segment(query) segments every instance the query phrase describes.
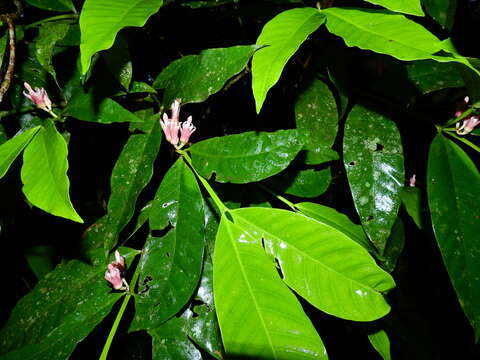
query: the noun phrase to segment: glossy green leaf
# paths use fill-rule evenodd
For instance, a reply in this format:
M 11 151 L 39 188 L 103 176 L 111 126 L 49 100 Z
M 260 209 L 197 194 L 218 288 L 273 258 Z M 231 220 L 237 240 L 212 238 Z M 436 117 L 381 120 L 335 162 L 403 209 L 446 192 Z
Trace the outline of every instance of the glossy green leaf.
M 395 124 L 382 115 L 357 105 L 351 111 L 346 122 L 343 147 L 344 155 L 344 162 L 351 191 L 355 205 L 363 226 L 366 232 L 378 250 L 382 253 L 391 229 L 395 221 L 400 203 L 400 198 L 404 180 L 403 151 L 399 132 Z
M 66 142 L 62 135 L 57 131 L 53 122 L 48 120 L 26 147 L 23 156 L 23 164 L 21 172 L 21 177 L 23 185 L 23 191 L 27 199 L 35 206 L 51 214 L 69 219 L 74 221 L 83 223 L 82 219 L 75 210 L 70 200 L 69 191 L 69 180 L 67 176 L 68 164 L 67 155 L 68 151 Z
M 390 352 L 390 342 L 387 334 L 384 330 L 380 330 L 376 332 L 368 335 L 368 338 L 371 344 L 384 360 L 389 360 L 391 359 Z
M 1 359 L 45 360 L 58 359 L 67 359 L 77 344 L 89 334 L 93 329 L 110 311 L 112 306 L 123 294 L 119 292 L 112 293 L 104 278 L 106 267 L 102 251 L 98 250 L 91 254 L 92 264 L 81 260 L 72 260 L 64 264 L 59 265 L 41 280 L 32 291 L 18 302 L 5 326 L 0 333 L 0 347 Z M 133 259 L 134 251 L 122 251 L 123 255 L 127 257 L 127 264 Z
M 382 294 L 395 286 L 392 277 L 376 265 L 375 261 L 363 247 L 334 227 L 319 222 L 297 213 L 283 210 L 259 208 L 245 208 L 231 211 L 235 224 L 244 231 L 246 241 L 261 241 L 268 255 L 276 260 L 285 283 L 313 305 L 326 313 L 349 320 L 360 321 L 373 321 L 389 313 L 390 307 Z
M 180 318 L 172 318 L 161 326 L 147 331 L 152 336 L 152 360 L 201 360 L 202 358 L 200 351 L 191 343 L 184 331 L 184 319 Z
M 310 198 L 319 196 L 325 192 L 330 184 L 331 180 L 331 172 L 329 167 L 321 170 L 317 170 L 311 169 L 298 171 L 287 169 L 276 176 L 269 179 L 267 184 L 277 190 L 284 193 L 300 197 Z
M 280 172 L 288 166 L 302 148 L 305 140 L 304 134 L 295 130 L 280 130 L 272 133 L 260 132 L 250 132 L 208 139 L 195 144 L 189 148 L 195 168 L 202 176 L 209 178 L 215 173 L 215 180 L 219 182 L 246 183 L 264 179 Z
M 425 15 L 422 9 L 420 0 L 365 0 L 367 2 L 382 6 L 392 11 L 407 14 L 421 16 Z
M 334 142 L 337 134 L 339 117 L 336 102 L 334 97 L 328 86 L 322 81 L 315 79 L 302 93 L 297 100 L 295 104 L 295 115 L 297 128 L 308 132 L 308 140 L 304 148 L 308 150 L 306 159 L 306 163 L 311 164 L 320 164 L 322 159 L 329 160 L 328 155 L 331 151 L 330 149 Z M 324 154 L 328 157 L 323 158 L 319 157 Z
M 61 12 L 71 11 L 75 9 L 72 0 L 25 0 L 26 3 L 35 7 L 43 9 L 52 11 Z
M 174 227 L 162 238 L 149 237 L 143 251 L 141 262 L 140 284 L 151 278 L 141 294 L 136 300 L 136 314 L 131 329 L 149 329 L 154 328 L 181 310 L 194 293 L 199 281 L 201 273 L 204 248 L 204 213 L 202 196 L 194 175 L 181 157 L 168 172 L 165 176 L 156 194 L 150 210 L 150 228 L 154 230 L 162 230 L 169 223 Z
M 433 55 L 443 49 L 442 42 L 426 29 L 420 25 L 402 15 L 383 10 L 362 9 L 333 7 L 323 10 L 322 13 L 326 15 L 326 25 L 328 30 L 332 33 L 343 38 L 347 46 L 354 46 L 384 54 L 387 54 L 401 60 L 411 60 L 428 59 L 433 58 Z
M 343 233 L 348 237 L 356 242 L 370 252 L 376 252 L 374 247 L 367 237 L 361 225 L 354 224 L 348 217 L 332 208 L 315 203 L 305 202 L 295 204 L 295 207 L 303 214 L 323 224 L 330 226 Z
M 464 86 L 464 82 L 456 65 L 451 63 L 441 63 L 431 60 L 426 60 L 422 61 L 416 61 L 407 65 L 407 70 L 409 78 L 423 95 L 430 92 L 452 87 L 460 87 Z
M 240 226 L 229 221 L 226 217 L 222 217 L 216 239 L 214 257 L 214 298 L 224 345 L 227 356 L 240 358 L 271 359 L 327 359 L 326 350 L 319 336 L 294 295 L 278 276 L 274 263 L 266 255 L 262 248 L 261 239 L 250 235 Z
M 267 94 L 271 87 L 275 85 L 279 79 L 285 65 L 290 58 L 311 33 L 315 31 L 325 20 L 317 8 L 296 8 L 280 13 L 266 24 L 256 42 L 259 45 L 267 45 L 255 53 L 252 60 L 252 87 L 255 100 L 257 113 L 259 113 L 264 102 Z
M 457 294 L 458 299 L 474 330 L 476 339 L 480 337 L 480 313 L 478 305 L 480 301 L 480 283 L 478 275 L 480 267 L 480 246 L 478 241 L 480 205 L 478 198 L 480 191 L 480 175 L 475 165 L 465 152 L 456 144 L 439 134 L 434 138 L 429 151 L 427 181 L 428 200 L 434 233 L 451 280 Z
M 8 170 L 10 166 L 20 153 L 36 134 L 40 130 L 40 126 L 37 126 L 17 135 L 0 145 L 0 179 L 4 176 Z
M 81 72 L 84 76 L 89 69 L 92 56 L 99 51 L 107 49 L 111 47 L 118 32 L 123 28 L 129 26 L 135 26 L 140 27 L 144 25 L 150 16 L 157 12 L 164 2 L 160 0 L 86 0 L 80 15 L 81 42 L 80 46 L 81 56 Z
M 39 34 L 35 42 L 35 46 L 36 50 L 35 54 L 39 63 L 42 65 L 45 70 L 51 74 L 56 80 L 56 73 L 52 63 L 53 50 L 57 42 L 65 37 L 70 27 L 70 22 L 47 22 L 42 25 L 39 30 Z
M 153 87 L 159 89 L 165 89 L 163 101 L 164 106 L 168 108 L 175 98 L 181 98 L 183 103 L 201 102 L 207 99 L 211 95 L 221 90 L 227 80 L 244 69 L 250 58 L 258 47 L 254 45 L 244 45 L 225 48 L 211 49 L 204 50 L 198 55 L 189 55 L 173 62 L 166 67 L 154 81 Z
M 129 89 L 132 78 L 132 73 L 133 69 L 129 51 L 128 42 L 125 36 L 119 34 L 116 39 L 115 43 L 109 50 L 105 52 L 103 57 L 107 65 L 108 69 L 117 80 L 123 87 L 126 91 Z
M 405 228 L 402 220 L 398 217 L 392 228 L 391 233 L 386 245 L 384 253 L 383 252 L 382 267 L 390 273 L 396 268 L 397 261 L 401 254 L 403 250 L 405 242 Z
M 149 182 L 153 173 L 153 164 L 160 148 L 161 132 L 157 115 L 151 117 L 146 120 L 142 129 L 143 133 L 135 134 L 131 135 L 117 161 L 111 175 L 111 194 L 108 203 L 108 210 L 105 230 L 104 247 L 107 252 L 114 247 L 121 231 L 128 223 L 134 214 L 137 198 L 142 190 Z
M 457 0 L 421 0 L 426 10 L 430 16 L 434 19 L 444 28 L 450 30 L 454 22 L 457 5 Z
M 405 187 L 402 191 L 401 196 L 402 202 L 408 214 L 413 220 L 419 229 L 424 230 L 428 223 L 427 217 L 426 202 L 425 195 L 420 188 L 414 187 Z

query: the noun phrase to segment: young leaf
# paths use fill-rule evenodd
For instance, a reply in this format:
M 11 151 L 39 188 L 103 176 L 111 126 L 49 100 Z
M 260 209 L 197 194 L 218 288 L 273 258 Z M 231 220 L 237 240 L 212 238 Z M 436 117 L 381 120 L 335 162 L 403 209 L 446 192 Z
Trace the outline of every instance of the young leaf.
M 114 247 L 120 232 L 129 222 L 134 212 L 137 198 L 142 190 L 152 177 L 153 171 L 153 164 L 160 148 L 161 132 L 157 115 L 149 118 L 144 122 L 142 129 L 144 133 L 131 135 L 117 161 L 111 175 L 111 193 L 108 205 L 107 219 L 105 225 L 105 230 L 104 247 L 107 252 Z
M 430 147 L 428 160 L 427 189 L 429 206 L 434 233 L 459 301 L 475 332 L 475 337 L 478 341 L 480 334 L 480 311 L 477 305 L 480 301 L 480 284 L 478 274 L 480 270 L 480 246 L 478 241 L 480 205 L 478 198 L 480 191 L 480 175 L 475 165 L 465 152 L 456 144 L 439 134 L 434 139 Z
M 253 237 L 237 224 L 230 221 L 224 216 L 221 220 L 215 244 L 214 261 L 214 294 L 217 314 L 227 356 L 234 358 L 277 359 L 327 359 L 327 354 L 324 345 L 298 301 L 293 294 L 278 276 L 273 263 L 266 255 L 262 248 L 260 237 Z
M 368 338 L 371 344 L 384 360 L 389 360 L 391 359 L 390 354 L 390 342 L 388 336 L 384 330 L 379 330 L 378 332 L 372 333 L 368 335 Z
M 144 25 L 149 17 L 158 11 L 164 0 L 86 0 L 80 16 L 81 42 L 80 46 L 82 75 L 86 74 L 90 66 L 91 58 L 96 52 L 110 48 L 113 44 L 118 31 L 127 26 L 135 26 L 140 27 Z
M 316 8 L 296 8 L 280 13 L 266 24 L 256 42 L 259 45 L 267 45 L 255 53 L 252 60 L 252 87 L 255 100 L 257 113 L 259 113 L 264 102 L 267 94 L 271 87 L 276 84 L 279 79 L 285 65 L 290 58 L 311 33 L 315 31 L 325 20 L 323 15 Z
M 422 3 L 430 16 L 434 19 L 444 28 L 448 30 L 451 30 L 454 21 L 457 5 L 457 0 L 422 0 Z
M 41 126 L 37 126 L 26 131 L 12 138 L 0 145 L 0 179 L 4 176 L 8 170 L 10 166 L 20 153 L 36 134 L 40 130 Z
M 366 250 L 343 233 L 334 228 L 293 212 L 275 209 L 257 208 L 244 208 L 230 211 L 236 226 L 243 231 L 246 243 L 255 241 L 264 245 L 265 250 L 278 264 L 281 275 L 285 283 L 313 305 L 326 313 L 349 320 L 360 321 L 373 321 L 389 313 L 390 308 L 382 293 L 394 287 L 395 284 L 391 276 L 376 265 L 375 261 Z M 272 260 L 271 267 L 276 262 Z
M 74 208 L 70 200 L 69 191 L 69 180 L 67 176 L 68 164 L 67 155 L 68 151 L 66 142 L 62 135 L 57 131 L 54 124 L 51 120 L 47 120 L 45 124 L 27 146 L 23 155 L 23 164 L 21 172 L 21 177 L 23 184 L 23 191 L 28 200 L 35 206 L 51 214 L 69 219 L 74 221 L 83 223 L 83 221 Z
M 233 135 L 208 139 L 195 144 L 189 148 L 194 166 L 201 175 L 208 178 L 215 173 L 215 180 L 219 182 L 246 183 L 264 179 L 278 173 L 287 167 L 302 148 L 305 140 L 304 134 L 294 130 L 280 130 L 274 133 L 258 132 L 249 132 Z
M 391 229 L 395 221 L 400 203 L 400 198 L 404 180 L 404 169 L 401 139 L 397 128 L 393 122 L 379 114 L 357 105 L 351 110 L 345 125 L 345 133 L 343 146 L 344 154 L 344 162 L 351 191 L 356 208 L 361 220 L 363 227 L 378 250 L 382 254 Z
M 147 281 L 144 291 L 136 300 L 136 314 L 131 329 L 149 329 L 154 328 L 181 310 L 194 293 L 199 281 L 201 272 L 204 248 L 204 220 L 203 199 L 195 177 L 182 158 L 179 158 L 165 176 L 156 194 L 150 210 L 150 229 L 155 230 L 161 230 L 166 227 L 169 222 L 174 228 L 161 238 L 149 237 L 143 251 L 141 262 L 140 286 Z
M 57 42 L 65 37 L 70 28 L 71 24 L 67 22 L 46 22 L 40 28 L 39 35 L 36 39 L 35 44 L 36 51 L 35 54 L 38 61 L 47 72 L 49 72 L 56 80 L 56 73 L 52 63 L 53 50 Z
M 112 293 L 103 277 L 106 269 L 102 249 L 90 254 L 94 262 L 90 263 L 79 260 L 72 260 L 65 264 L 58 265 L 55 269 L 42 279 L 32 291 L 18 302 L 5 326 L 0 333 L 0 353 L 3 359 L 45 360 L 56 359 L 67 359 L 77 344 L 89 334 L 93 329 L 110 311 L 113 304 L 124 295 L 118 292 Z M 128 262 L 132 260 L 134 252 L 130 251 L 122 251 Z
M 332 7 L 321 11 L 326 17 L 326 25 L 328 30 L 332 33 L 343 38 L 347 46 L 354 46 L 384 54 L 390 55 L 401 60 L 414 60 L 434 58 L 433 54 L 438 52 L 443 49 L 442 42 L 431 33 L 423 27 L 402 15 L 383 10 L 360 9 Z
M 336 211 L 335 209 L 315 203 L 305 202 L 295 204 L 295 207 L 303 214 L 319 222 L 330 226 L 343 233 L 366 249 L 369 252 L 375 253 L 376 251 L 360 225 L 355 224 L 345 215 Z
M 392 11 L 407 14 L 421 16 L 425 16 L 425 15 L 422 9 L 420 0 L 365 0 L 367 2 L 382 6 Z
M 181 98 L 183 103 L 201 102 L 207 99 L 211 95 L 221 90 L 227 80 L 244 69 L 250 58 L 258 47 L 255 45 L 246 45 L 223 48 L 203 50 L 199 55 L 189 55 L 173 62 L 166 67 L 154 81 L 153 87 L 159 89 L 165 89 L 163 103 L 167 109 L 175 98 Z
M 302 92 L 295 104 L 295 114 L 297 129 L 301 129 L 308 132 L 308 139 L 305 148 L 307 149 L 306 164 L 318 164 L 332 159 L 328 155 L 335 140 L 337 134 L 339 117 L 336 102 L 334 97 L 328 86 L 323 82 L 315 78 L 310 85 Z

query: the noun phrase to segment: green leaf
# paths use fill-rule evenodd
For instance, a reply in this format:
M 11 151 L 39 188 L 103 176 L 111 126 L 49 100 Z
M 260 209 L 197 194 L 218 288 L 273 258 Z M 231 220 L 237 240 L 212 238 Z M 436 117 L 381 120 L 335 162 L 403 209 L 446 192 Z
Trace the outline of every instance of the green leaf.
M 107 49 L 113 45 L 115 37 L 122 28 L 129 26 L 135 26 L 140 27 L 144 25 L 150 16 L 157 12 L 164 2 L 160 0 L 86 0 L 80 15 L 81 42 L 80 46 L 81 56 L 81 72 L 84 76 L 90 67 L 91 57 L 99 51 Z
M 455 17 L 456 10 L 457 6 L 457 0 L 421 0 L 425 8 L 429 15 L 439 23 L 442 27 L 446 29 L 451 30 Z
M 426 202 L 425 195 L 420 188 L 414 187 L 405 187 L 402 191 L 401 196 L 402 202 L 408 214 L 413 220 L 419 229 L 425 230 L 427 223 L 428 225 L 426 206 L 427 208 Z
M 39 245 L 29 248 L 25 253 L 25 257 L 32 271 L 38 279 L 42 279 L 47 274 L 54 269 L 55 265 L 54 259 L 55 253 L 53 246 Z
M 321 223 L 332 227 L 341 232 L 359 244 L 368 251 L 375 253 L 375 249 L 365 234 L 361 225 L 354 224 L 346 215 L 338 212 L 335 209 L 315 203 L 305 202 L 295 204 L 295 207 L 303 214 Z
M 381 254 L 384 250 L 386 242 L 396 218 L 400 202 L 400 197 L 404 181 L 404 169 L 401 139 L 396 125 L 384 116 L 357 105 L 351 111 L 346 122 L 343 147 L 344 153 L 344 162 L 351 191 L 355 205 L 364 229 Z
M 184 330 L 184 326 L 185 320 L 182 318 L 172 318 L 161 326 L 153 329 L 149 329 L 148 332 L 152 338 L 152 360 L 201 360 L 202 358 L 200 351 L 190 342 Z
M 368 338 L 371 344 L 384 360 L 389 360 L 391 359 L 390 354 L 390 342 L 388 336 L 384 330 L 379 330 L 378 332 L 372 333 L 368 335 Z
M 327 169 L 317 170 L 312 169 L 297 171 L 288 169 L 284 171 L 268 180 L 268 184 L 274 188 L 284 193 L 305 198 L 317 197 L 325 192 L 330 184 L 331 180 L 331 173 L 330 168 L 325 168 Z
M 297 128 L 308 132 L 308 140 L 305 146 L 307 150 L 307 164 L 319 164 L 319 162 L 311 160 L 319 157 L 315 154 L 327 154 L 330 152 L 338 131 L 338 112 L 336 102 L 334 97 L 328 86 L 322 81 L 315 79 L 302 93 L 297 100 L 295 104 L 295 115 Z
M 72 0 L 25 0 L 27 3 L 35 7 L 52 11 L 60 12 L 73 11 L 75 10 Z
M 452 87 L 460 87 L 464 86 L 464 82 L 459 71 L 457 66 L 455 64 L 447 63 L 441 63 L 431 60 L 426 60 L 424 61 L 416 61 L 407 65 L 408 76 L 422 94 L 425 94 L 430 92 Z
M 391 273 L 396 267 L 397 261 L 403 250 L 405 242 L 405 228 L 402 220 L 398 217 L 392 228 L 390 236 L 388 240 L 383 255 L 382 263 L 382 267 Z
M 157 89 L 165 89 L 163 101 L 164 106 L 168 108 L 175 98 L 181 98 L 183 103 L 188 103 L 201 102 L 205 100 L 211 95 L 221 90 L 227 80 L 244 69 L 252 55 L 259 46 L 253 45 L 244 45 L 225 48 L 211 49 L 204 50 L 198 55 L 189 55 L 173 62 L 166 67 L 154 81 L 153 87 Z
M 300 214 L 284 210 L 259 208 L 245 208 L 231 211 L 235 224 L 243 230 L 245 241 L 256 241 L 263 244 L 265 250 L 272 258 L 271 264 L 277 263 L 285 283 L 313 305 L 326 313 L 349 320 L 360 321 L 372 321 L 384 316 L 391 310 L 382 293 L 394 287 L 395 284 L 391 276 L 376 265 L 375 261 L 366 250 L 342 232 L 331 226 L 318 222 Z
M 246 183 L 264 179 L 278 173 L 287 167 L 302 148 L 304 141 L 304 134 L 294 130 L 280 130 L 272 133 L 260 132 L 250 132 L 208 139 L 195 144 L 189 148 L 195 168 L 204 177 L 209 178 L 212 174 L 216 174 L 215 180 L 219 182 Z
M 104 52 L 103 57 L 106 63 L 109 70 L 112 74 L 123 87 L 124 89 L 128 91 L 132 77 L 132 73 L 133 69 L 129 51 L 128 42 L 125 36 L 119 34 L 114 44 L 108 51 Z
M 51 214 L 69 219 L 78 222 L 83 223 L 83 221 L 74 208 L 70 200 L 69 191 L 69 180 L 67 176 L 68 164 L 67 155 L 68 151 L 66 142 L 62 135 L 57 131 L 54 124 L 51 120 L 47 120 L 45 124 L 27 146 L 23 155 L 23 164 L 21 172 L 21 177 L 23 185 L 23 191 L 28 200 L 35 206 Z
M 150 180 L 153 173 L 153 164 L 160 148 L 161 134 L 158 118 L 158 114 L 146 120 L 142 129 L 144 133 L 131 135 L 123 149 L 116 163 L 111 176 L 111 193 L 108 204 L 108 212 L 105 227 L 103 230 L 105 232 L 104 247 L 107 252 L 114 247 L 121 231 L 128 223 L 132 217 L 135 210 L 135 204 L 140 193 Z
M 36 134 L 40 130 L 40 126 L 37 126 L 17 135 L 0 145 L 0 179 L 4 176 L 8 170 L 10 166 L 20 153 Z M 6 134 L 3 131 L 2 134 Z
M 253 237 L 237 224 L 230 222 L 224 215 L 221 220 L 215 244 L 214 261 L 214 292 L 217 315 L 227 356 L 240 358 L 269 359 L 326 359 L 327 355 L 323 343 L 294 295 L 278 276 L 273 263 L 263 251 L 260 238 Z
M 413 15 L 421 16 L 425 16 L 425 15 L 422 9 L 420 0 L 365 0 L 367 2 L 382 6 L 392 11 L 397 12 Z
M 56 80 L 56 73 L 52 63 L 53 50 L 57 42 L 61 40 L 65 37 L 71 26 L 69 22 L 49 22 L 42 24 L 39 30 L 39 35 L 36 39 L 35 43 L 36 55 L 38 61 L 47 72 L 49 72 Z
M 169 222 L 174 228 L 162 238 L 149 237 L 143 251 L 141 262 L 140 284 L 151 278 L 141 295 L 136 300 L 136 314 L 131 329 L 149 329 L 154 328 L 172 316 L 179 312 L 191 297 L 198 285 L 201 273 L 204 247 L 204 213 L 202 196 L 194 175 L 180 157 L 165 176 L 156 194 L 150 210 L 150 229 L 155 230 L 161 230 L 166 227 Z
M 433 55 L 443 49 L 443 43 L 431 33 L 423 27 L 402 15 L 383 10 L 362 9 L 333 7 L 321 11 L 326 17 L 326 25 L 328 30 L 332 33 L 343 38 L 347 46 L 355 46 L 362 49 L 371 50 L 380 53 L 390 55 L 401 60 L 415 60 L 435 58 Z
M 273 85 L 275 85 L 279 79 L 285 65 L 290 58 L 311 33 L 315 31 L 325 20 L 324 16 L 315 8 L 296 8 L 280 13 L 266 24 L 256 42 L 259 45 L 267 45 L 255 53 L 252 60 L 252 87 L 255 100 L 257 113 L 259 113 L 265 100 L 267 93 Z
M 427 189 L 429 206 L 434 233 L 447 269 L 461 305 L 475 331 L 475 338 L 478 339 L 480 335 L 480 313 L 478 305 L 480 301 L 480 284 L 478 275 L 480 267 L 480 259 L 478 255 L 480 251 L 480 246 L 478 241 L 480 204 L 478 200 L 480 192 L 480 175 L 474 163 L 460 147 L 440 134 L 434 138 L 429 151 L 427 179 Z
M 0 145 L 1 145 L 7 141 L 8 139 L 6 132 L 3 126 L 3 125 L 0 124 Z M 4 156 L 0 156 L 0 158 L 4 158 Z
M 102 251 L 98 250 L 91 254 L 92 264 L 79 260 L 72 260 L 65 264 L 61 264 L 43 278 L 30 293 L 21 299 L 14 308 L 7 323 L 0 333 L 0 347 L 1 359 L 47 360 L 56 359 L 67 359 L 74 349 L 77 343 L 86 337 L 93 329 L 110 311 L 114 303 L 124 295 L 118 292 L 112 293 L 103 277 L 106 267 Z M 126 256 L 128 263 L 133 259 L 134 251 L 125 251 L 121 253 Z

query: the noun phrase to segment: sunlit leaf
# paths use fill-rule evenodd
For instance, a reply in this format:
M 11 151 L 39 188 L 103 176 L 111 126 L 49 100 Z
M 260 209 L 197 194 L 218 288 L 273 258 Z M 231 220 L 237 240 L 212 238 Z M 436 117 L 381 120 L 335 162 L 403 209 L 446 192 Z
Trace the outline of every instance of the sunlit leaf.
M 245 242 L 255 240 L 261 242 L 272 259 L 271 264 L 277 262 L 284 281 L 302 297 L 321 310 L 341 318 L 358 321 L 371 321 L 386 315 L 391 309 L 382 294 L 396 285 L 390 275 L 378 267 L 373 259 L 364 248 L 334 227 L 318 222 L 300 214 L 284 210 L 260 208 L 244 208 L 230 211 L 236 226 L 244 231 Z
M 123 294 L 119 292 L 112 293 L 104 278 L 106 268 L 102 250 L 100 249 L 90 255 L 94 262 L 90 263 L 79 260 L 72 260 L 64 264 L 59 265 L 41 280 L 31 292 L 19 301 L 13 310 L 7 323 L 0 333 L 0 351 L 2 359 L 48 360 L 55 359 L 67 359 L 77 344 L 89 334 L 93 329 L 110 311 L 112 306 Z M 125 249 L 121 252 L 127 259 L 127 263 L 131 262 L 134 252 Z
M 296 8 L 280 13 L 266 24 L 256 42 L 259 45 L 268 45 L 255 53 L 252 60 L 252 87 L 255 100 L 257 113 L 259 113 L 265 100 L 267 94 L 271 87 L 276 84 L 279 79 L 285 65 L 290 58 L 311 33 L 317 29 L 325 20 L 317 8 Z
M 260 132 L 249 132 L 233 135 L 208 139 L 197 143 L 188 148 L 192 155 L 193 164 L 199 173 L 205 177 L 210 178 L 212 174 L 216 175 L 215 180 L 219 182 L 246 183 L 261 180 L 278 173 L 287 167 L 301 149 L 305 140 L 304 134 L 294 130 L 281 130 L 272 133 Z
M 425 16 L 422 9 L 420 0 L 365 0 L 366 1 L 378 5 L 382 6 L 388 9 L 393 11 L 407 14 L 421 16 Z
M 389 360 L 391 359 L 390 354 L 390 342 L 388 336 L 384 330 L 379 330 L 379 331 L 372 333 L 368 335 L 368 338 L 371 344 L 384 360 Z
M 78 222 L 83 222 L 82 218 L 76 212 L 70 200 L 69 189 L 69 180 L 67 176 L 68 164 L 67 155 L 68 151 L 66 142 L 62 135 L 57 131 L 53 122 L 48 120 L 26 147 L 23 156 L 23 164 L 21 172 L 21 177 L 23 184 L 23 191 L 26 197 L 32 204 L 49 213 L 54 215 L 63 217 Z
M 223 48 L 203 50 L 199 55 L 189 55 L 173 62 L 166 67 L 154 81 L 153 87 L 159 89 L 165 89 L 163 101 L 164 106 L 168 108 L 175 98 L 181 98 L 183 103 L 200 102 L 204 101 L 211 95 L 221 90 L 227 80 L 244 69 L 250 58 L 258 47 L 254 45 L 246 45 Z
M 400 205 L 400 198 L 404 180 L 403 151 L 399 132 L 395 124 L 384 116 L 357 105 L 351 111 L 346 122 L 343 146 L 344 154 L 344 163 L 353 199 L 362 224 L 366 232 L 378 250 L 382 253 L 394 222 Z
M 36 134 L 40 130 L 40 126 L 37 126 L 26 131 L 12 138 L 0 145 L 0 178 L 4 176 L 8 170 L 10 166 L 20 153 Z M 2 136 L 6 141 L 6 136 L 2 129 Z
M 242 358 L 269 359 L 327 359 L 326 351 L 320 338 L 304 312 L 300 304 L 293 294 L 278 276 L 274 263 L 267 256 L 262 248 L 261 239 L 250 235 L 241 227 L 229 221 L 226 217 L 222 217 L 215 244 L 214 263 L 214 294 L 217 314 L 227 356 Z
M 150 16 L 157 12 L 164 2 L 161 0 L 85 0 L 80 17 L 81 41 L 80 47 L 81 55 L 81 72 L 84 76 L 89 69 L 92 56 L 99 51 L 110 48 L 113 44 L 118 31 L 127 26 L 135 26 L 139 27 L 144 25 Z
M 480 301 L 480 279 L 478 275 L 480 268 L 480 246 L 478 241 L 480 205 L 478 198 L 480 191 L 480 175 L 474 163 L 460 147 L 440 134 L 434 138 L 429 150 L 427 181 L 428 200 L 434 233 L 451 280 L 457 294 L 458 299 L 474 330 L 476 339 L 480 337 L 480 311 L 477 305 Z

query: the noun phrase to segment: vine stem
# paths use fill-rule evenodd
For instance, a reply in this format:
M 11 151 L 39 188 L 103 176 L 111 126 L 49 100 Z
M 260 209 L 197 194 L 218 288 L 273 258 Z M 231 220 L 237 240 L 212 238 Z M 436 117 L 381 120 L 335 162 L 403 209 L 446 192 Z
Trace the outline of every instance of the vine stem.
M 58 20 L 71 19 L 76 19 L 78 18 L 78 14 L 62 14 L 64 15 L 59 15 L 43 19 L 25 26 L 25 29 L 29 29 L 43 24 L 44 23 Z
M 187 152 L 183 150 L 177 150 L 177 151 L 183 158 L 187 163 L 193 171 L 211 197 L 218 208 L 222 216 L 223 216 L 223 214 L 229 211 L 228 207 L 223 203 L 210 185 L 206 179 L 205 179 L 197 172 L 192 163 L 192 161 Z
M 101 354 L 99 360 L 106 360 L 108 353 L 121 320 L 131 297 L 135 295 L 133 291 L 136 282 L 140 274 L 140 267 L 138 263 L 135 272 L 130 283 L 131 285 L 129 290 L 124 297 L 122 304 L 116 317 L 111 329 L 104 346 Z

